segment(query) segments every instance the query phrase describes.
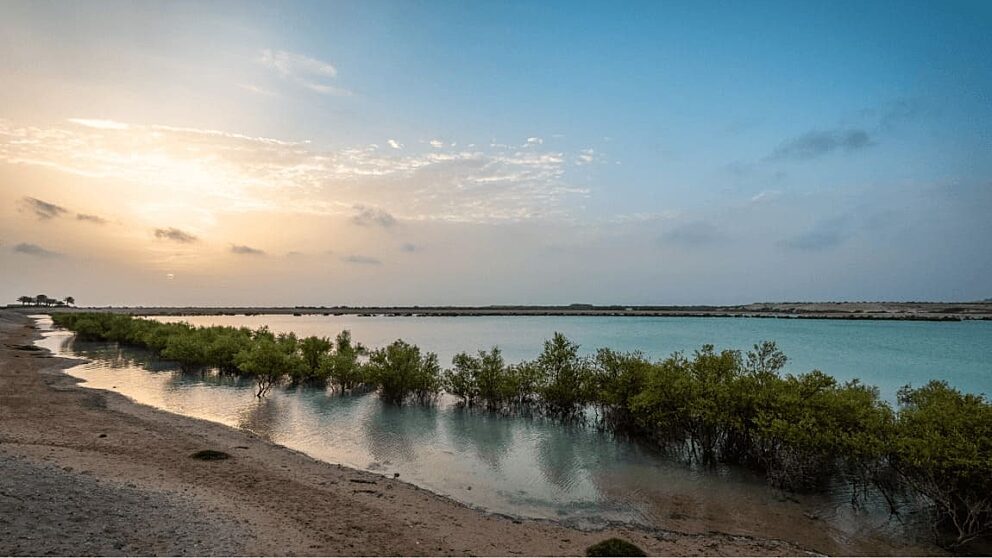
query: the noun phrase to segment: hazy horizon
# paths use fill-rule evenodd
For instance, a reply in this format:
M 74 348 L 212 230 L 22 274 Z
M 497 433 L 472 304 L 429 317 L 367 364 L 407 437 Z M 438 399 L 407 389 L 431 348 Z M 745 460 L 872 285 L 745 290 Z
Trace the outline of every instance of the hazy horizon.
M 383 305 L 725 305 L 767 301 L 978 301 L 992 297 L 992 79 L 992 5 L 986 2 L 672 3 L 479 3 L 33 2 L 5 1 L 0 31 L 0 301 L 11 304 L 20 295 L 74 296 L 80 305 L 208 306 Z

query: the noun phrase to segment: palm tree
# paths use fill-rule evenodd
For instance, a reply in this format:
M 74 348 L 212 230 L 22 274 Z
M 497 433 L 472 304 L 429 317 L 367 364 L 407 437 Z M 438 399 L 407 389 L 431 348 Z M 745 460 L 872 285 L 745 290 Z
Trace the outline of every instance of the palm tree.
M 28 296 L 21 296 L 16 300 L 19 302 L 23 305 L 31 304 L 35 304 L 35 298 Z
M 35 301 L 37 305 L 49 305 L 51 301 L 47 295 L 43 294 L 40 294 L 35 297 Z
M 73 296 L 68 296 L 63 299 L 65 303 L 65 304 L 70 306 L 75 304 L 75 300 Z

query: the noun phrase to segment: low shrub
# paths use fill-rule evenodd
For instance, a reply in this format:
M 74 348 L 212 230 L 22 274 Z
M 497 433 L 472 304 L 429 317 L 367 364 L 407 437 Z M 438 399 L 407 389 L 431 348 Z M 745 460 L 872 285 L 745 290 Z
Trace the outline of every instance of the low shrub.
M 421 354 L 420 348 L 398 339 L 386 347 L 371 352 L 369 356 L 368 369 L 368 379 L 379 389 L 381 397 L 387 401 L 399 404 L 412 396 L 423 402 L 433 399 L 442 389 L 442 380 L 440 367 L 435 353 Z
M 946 546 L 957 548 L 992 531 L 992 405 L 984 396 L 963 394 L 945 382 L 933 381 L 920 388 L 904 387 L 899 393 L 899 410 L 892 462 L 900 477 L 920 495 L 932 511 L 938 536 Z

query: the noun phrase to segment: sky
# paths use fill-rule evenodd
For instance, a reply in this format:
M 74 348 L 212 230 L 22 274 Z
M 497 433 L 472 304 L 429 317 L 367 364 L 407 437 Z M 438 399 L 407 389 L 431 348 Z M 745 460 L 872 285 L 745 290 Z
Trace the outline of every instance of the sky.
M 992 2 L 429 2 L 4 2 L 0 3 L 0 299 L 11 303 L 20 295 L 74 296 L 80 305 L 260 305 L 733 304 L 761 301 L 974 300 L 992 297 Z

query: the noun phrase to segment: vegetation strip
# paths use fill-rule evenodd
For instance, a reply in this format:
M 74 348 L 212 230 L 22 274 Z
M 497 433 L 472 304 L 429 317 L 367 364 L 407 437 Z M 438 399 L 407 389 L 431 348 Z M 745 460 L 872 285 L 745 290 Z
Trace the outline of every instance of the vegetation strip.
M 53 313 L 54 324 L 74 331 L 82 339 L 110 341 L 145 347 L 188 370 L 214 368 L 221 373 L 253 377 L 260 398 L 281 381 L 327 386 L 347 391 L 376 389 L 383 400 L 396 405 L 411 401 L 429 405 L 443 390 L 459 398 L 463 405 L 498 413 L 540 413 L 567 421 L 594 420 L 604 428 L 654 442 L 680 456 L 705 463 L 738 463 L 763 473 L 772 484 L 794 490 L 818 490 L 837 477 L 851 484 L 856 497 L 877 489 L 895 507 L 896 495 L 905 491 L 931 511 L 937 543 L 957 548 L 992 531 L 992 404 L 982 395 L 964 394 L 941 381 L 900 389 L 895 411 L 880 397 L 877 388 L 855 381 L 841 383 L 819 370 L 797 375 L 781 373 L 787 358 L 771 342 L 764 342 L 745 354 L 706 345 L 689 357 L 679 352 L 655 362 L 641 354 L 601 349 L 591 358 L 580 356 L 578 345 L 556 332 L 537 359 L 507 366 L 498 348 L 454 356 L 451 369 L 442 370 L 435 355 L 401 340 L 371 351 L 353 341 L 346 330 L 333 340 L 273 333 L 266 328 L 194 327 L 185 323 L 164 323 L 117 314 Z

